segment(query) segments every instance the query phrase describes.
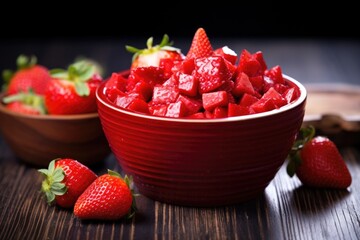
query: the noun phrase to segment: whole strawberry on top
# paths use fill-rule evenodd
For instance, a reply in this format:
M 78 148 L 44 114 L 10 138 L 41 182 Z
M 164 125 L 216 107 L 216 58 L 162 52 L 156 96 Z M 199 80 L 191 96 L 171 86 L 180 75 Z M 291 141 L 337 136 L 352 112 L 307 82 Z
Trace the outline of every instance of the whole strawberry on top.
M 335 143 L 328 138 L 323 136 L 315 136 L 315 130 L 312 126 L 301 129 L 299 138 L 295 143 L 289 155 L 290 159 L 287 169 L 288 174 L 292 177 L 295 173 L 303 184 L 311 187 L 324 188 L 345 189 L 351 185 L 352 179 L 351 175 Z
M 184 56 L 179 48 L 172 47 L 173 43 L 169 42 L 169 38 L 167 34 L 165 34 L 160 44 L 153 46 L 153 37 L 149 38 L 146 43 L 147 48 L 143 49 L 139 49 L 128 45 L 125 46 L 126 50 L 134 54 L 132 59 L 132 63 L 130 69 L 133 69 L 139 67 L 146 67 L 150 66 L 159 67 L 162 59 L 168 59 L 172 61 L 177 60 L 183 60 Z
M 6 96 L 2 99 L 3 103 L 6 103 L 5 107 L 10 110 L 16 112 L 25 114 L 38 115 L 46 114 L 46 108 L 44 104 L 44 100 L 43 96 L 35 93 L 31 90 L 27 91 L 29 92 L 21 92 L 13 94 Z
M 38 171 L 44 175 L 45 179 L 43 180 L 41 190 L 45 195 L 48 203 L 51 204 L 55 202 L 58 205 L 65 208 L 69 208 L 73 207 L 75 203 L 78 198 L 85 190 L 97 177 L 95 173 L 87 167 L 81 163 L 74 159 L 67 158 L 59 159 L 61 158 L 50 161 L 48 169 L 39 169 Z
M 19 92 L 28 92 L 31 88 L 34 93 L 39 94 L 43 94 L 45 90 L 47 85 L 51 78 L 50 74 L 48 70 L 45 66 L 37 64 L 37 58 L 34 56 L 29 57 L 24 55 L 20 55 L 17 59 L 17 69 L 15 72 L 11 70 L 4 70 L 3 73 L 4 82 L 3 89 L 8 95 L 15 94 Z
M 45 104 L 49 114 L 56 114 L 60 115 L 69 114 L 79 114 L 96 112 L 97 109 L 95 93 L 103 78 L 97 73 L 94 65 L 87 61 L 79 61 L 70 65 L 67 70 L 59 69 L 50 70 L 52 78 L 45 92 Z
M 115 220 L 119 219 L 126 216 L 129 218 L 133 216 L 136 210 L 136 204 L 135 197 L 137 196 L 130 187 L 132 179 L 126 175 L 123 179 L 120 174 L 114 171 L 108 170 L 108 173 L 100 176 L 83 192 L 76 202 L 74 208 L 74 212 L 75 216 L 81 219 Z

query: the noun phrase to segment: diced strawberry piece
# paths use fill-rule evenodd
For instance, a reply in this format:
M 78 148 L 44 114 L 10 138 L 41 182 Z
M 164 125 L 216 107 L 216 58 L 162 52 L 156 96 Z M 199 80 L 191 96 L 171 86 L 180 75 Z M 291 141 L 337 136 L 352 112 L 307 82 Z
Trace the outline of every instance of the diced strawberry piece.
M 180 71 L 186 74 L 187 74 L 191 75 L 195 68 L 195 62 L 194 58 L 187 59 L 187 58 L 180 63 L 178 69 L 174 69 L 179 65 L 174 66 L 173 71 L 173 72 Z
M 273 86 L 273 87 L 278 93 L 282 94 L 290 87 L 284 84 L 275 83 Z
M 181 73 L 182 72 L 177 72 L 175 73 L 167 80 L 161 85 L 164 86 L 170 86 L 177 87 L 179 83 L 178 84 L 179 76 Z
M 286 99 L 287 103 L 289 103 L 295 100 L 299 97 L 300 93 L 298 88 L 294 87 L 288 89 L 281 95 Z
M 179 90 L 174 86 L 168 86 L 156 85 L 153 90 L 153 94 L 152 101 L 155 103 L 166 103 L 166 104 L 175 102 L 178 97 L 179 93 Z
M 105 95 L 112 101 L 115 101 L 116 98 L 120 91 L 121 92 L 125 92 L 126 90 L 127 79 L 125 78 L 121 75 L 117 73 L 113 73 L 107 82 L 106 82 L 104 90 Z
M 200 99 L 191 98 L 186 96 L 180 95 L 179 96 L 177 100 L 183 102 L 187 110 L 187 114 L 189 115 L 194 114 L 199 111 L 202 107 L 202 103 Z
M 138 98 L 138 94 L 134 93 L 130 93 L 132 94 L 128 94 L 120 95 L 116 98 L 115 103 L 116 106 L 124 108 L 127 108 L 132 101 L 136 98 Z
M 202 28 L 198 28 L 193 38 L 192 43 L 188 52 L 186 56 L 187 59 L 192 58 L 197 59 L 195 58 L 199 58 L 208 57 L 212 55 L 213 51 L 210 41 L 204 29 Z
M 236 76 L 235 82 L 234 89 L 233 87 L 232 93 L 236 96 L 240 96 L 244 94 L 244 93 L 253 94 L 255 93 L 255 91 L 250 81 L 248 76 L 244 73 L 242 72 L 241 71 L 237 77 Z
M 262 97 L 262 99 L 271 99 L 274 103 L 277 109 L 284 105 L 287 104 L 287 100 L 280 95 L 272 86 Z
M 147 83 L 142 80 L 139 80 L 135 85 L 132 90 L 129 91 L 129 93 L 138 93 L 140 98 L 145 99 L 143 100 L 148 101 L 150 100 L 153 93 L 152 91 L 153 91 L 152 87 Z
M 164 74 L 164 78 L 166 79 L 170 78 L 172 74 L 173 74 L 172 69 L 173 68 L 175 64 L 174 61 L 176 60 L 169 58 L 161 58 L 159 62 L 159 67 L 163 69 Z
M 237 73 L 237 66 L 232 64 L 232 63 L 228 61 L 225 58 L 224 61 L 230 73 L 231 79 L 235 78 L 235 77 Z
M 214 117 L 214 115 L 212 111 L 205 110 L 204 113 L 205 118 L 208 119 L 213 119 Z
M 227 46 L 226 46 L 219 48 L 215 50 L 214 49 L 213 55 L 216 56 L 221 56 L 223 57 L 233 65 L 235 65 L 235 64 L 237 60 L 237 54 L 231 49 Z
M 274 83 L 285 84 L 285 81 L 282 75 L 282 71 L 280 66 L 278 65 L 273 67 L 272 68 L 265 71 L 264 75 L 270 78 Z
M 149 110 L 148 104 L 143 100 L 139 98 L 135 98 L 127 107 L 127 109 L 147 114 L 150 113 Z
M 167 110 L 165 116 L 170 117 L 182 117 L 186 115 L 187 110 L 185 106 L 182 101 L 176 101 L 178 102 L 168 104 Z
M 263 53 L 261 51 L 258 51 L 252 55 L 256 58 L 255 59 L 260 63 L 261 69 L 261 71 L 263 74 L 266 69 L 267 71 L 267 66 L 263 56 Z
M 118 96 L 123 96 L 126 94 L 117 88 L 109 88 L 111 89 L 106 89 L 106 92 L 105 93 L 107 97 L 111 102 L 115 102 L 115 100 L 116 100 Z
M 249 107 L 245 106 L 237 105 L 239 104 L 229 103 L 228 106 L 228 116 L 230 117 L 234 116 L 238 116 L 247 115 L 252 113 Z
M 227 106 L 228 102 L 228 95 L 226 91 L 219 91 L 215 92 L 205 93 L 202 95 L 203 106 L 205 110 L 211 111 L 215 109 L 216 107 Z
M 132 79 L 133 79 L 135 83 L 136 83 L 141 80 L 149 84 L 153 87 L 154 86 L 158 84 L 162 84 L 166 79 L 163 68 L 151 66 L 147 67 L 138 67 L 132 70 L 131 71 L 129 77 L 128 76 L 128 81 L 132 81 Z M 131 86 L 128 85 L 127 90 L 130 91 L 131 90 Z
M 195 60 L 195 70 L 193 73 L 194 77 L 199 79 L 199 92 L 204 93 L 211 92 L 219 87 L 231 78 L 231 74 L 225 63 L 223 58 L 218 56 L 212 56 L 214 57 L 203 58 L 199 58 Z
M 191 115 L 188 115 L 187 118 L 196 119 L 204 119 L 205 117 L 204 113 L 202 112 L 198 112 Z
M 238 72 L 242 72 L 246 73 L 249 77 L 257 76 L 261 74 L 262 73 L 262 69 L 261 65 L 258 61 L 250 52 L 245 49 L 241 52 L 238 66 Z
M 216 107 L 213 112 L 214 116 L 214 118 L 224 118 L 228 117 L 228 111 L 227 107 Z
M 178 88 L 180 93 L 189 96 L 196 96 L 198 92 L 198 87 L 199 83 L 197 78 L 194 78 L 194 76 L 185 74 L 184 73 L 180 73 L 178 82 L 179 82 Z
M 259 100 L 258 98 L 252 95 L 245 93 L 242 97 L 239 103 L 240 106 L 247 107 L 251 106 L 253 104 Z
M 258 75 L 260 76 L 249 77 L 249 79 L 255 91 L 259 93 L 263 90 L 263 86 L 265 82 L 263 76 L 264 75 Z
M 259 113 L 269 111 L 277 108 L 273 100 L 268 98 L 262 98 L 249 107 L 253 110 L 255 111 L 253 112 Z
M 167 109 L 167 105 L 165 104 L 156 104 L 152 101 L 148 103 L 148 108 L 151 115 L 158 116 L 165 116 Z

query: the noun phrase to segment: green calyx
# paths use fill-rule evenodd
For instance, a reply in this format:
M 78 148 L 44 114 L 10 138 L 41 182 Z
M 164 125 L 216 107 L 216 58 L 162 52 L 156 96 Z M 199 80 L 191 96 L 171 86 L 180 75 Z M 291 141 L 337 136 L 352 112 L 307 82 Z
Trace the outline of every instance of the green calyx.
M 79 96 L 89 96 L 90 94 L 90 89 L 87 83 L 96 72 L 96 70 L 95 65 L 90 62 L 85 60 L 81 60 L 69 65 L 69 66 L 67 70 L 61 69 L 54 69 L 50 71 L 51 77 L 70 81 L 74 83 L 76 92 Z
M 133 180 L 132 176 L 125 175 L 124 179 L 118 172 L 108 169 L 108 174 L 112 176 L 118 177 L 124 181 L 130 190 L 132 195 L 132 204 L 130 209 L 126 217 L 128 219 L 132 218 L 135 214 L 137 210 L 136 202 L 135 198 L 141 194 L 139 194 L 135 193 L 133 186 Z
M 288 156 L 289 160 L 289 162 L 286 169 L 289 176 L 292 177 L 294 176 L 298 167 L 300 166 L 301 162 L 300 152 L 307 142 L 309 142 L 315 135 L 315 129 L 314 127 L 310 125 L 311 126 L 301 128 L 298 135 L 296 140 L 293 145 L 290 151 Z
M 139 55 L 144 54 L 150 54 L 161 50 L 181 52 L 181 50 L 177 48 L 171 46 L 174 45 L 172 44 L 174 43 L 169 41 L 169 36 L 166 34 L 165 33 L 160 44 L 153 46 L 153 37 L 151 37 L 147 40 L 146 44 L 147 48 L 143 49 L 139 49 L 132 46 L 126 45 L 125 47 L 127 51 L 134 54 L 132 58 L 132 61 L 136 61 L 135 60 Z
M 54 201 L 56 196 L 59 195 L 63 195 L 67 192 L 67 188 L 64 183 L 62 183 L 63 180 L 65 176 L 63 169 L 59 167 L 55 168 L 55 161 L 58 159 L 53 159 L 49 164 L 48 169 L 39 169 L 38 171 L 43 174 L 45 178 L 42 183 L 41 191 L 45 194 L 48 204 L 52 204 Z
M 17 71 L 22 69 L 29 68 L 37 64 L 37 60 L 36 56 L 32 55 L 33 56 L 28 56 L 21 54 L 21 56 L 20 54 L 16 60 L 17 70 Z M 7 87 L 15 73 L 15 71 L 9 69 L 5 69 L 2 73 L 2 77 L 4 81 L 3 88 L 2 90 L 6 90 Z
M 23 104 L 36 109 L 41 113 L 39 114 L 46 114 L 46 109 L 44 99 L 44 97 L 35 93 L 30 89 L 29 91 L 25 92 L 20 92 L 15 94 L 9 95 L 3 98 L 3 103 L 8 104 L 12 102 L 18 102 L 16 101 L 23 103 Z

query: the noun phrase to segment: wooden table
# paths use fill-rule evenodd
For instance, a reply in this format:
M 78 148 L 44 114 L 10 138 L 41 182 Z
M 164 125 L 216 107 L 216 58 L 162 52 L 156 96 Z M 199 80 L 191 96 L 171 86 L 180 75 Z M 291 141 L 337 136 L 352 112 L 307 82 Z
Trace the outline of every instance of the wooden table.
M 340 149 L 353 177 L 353 182 L 348 190 L 341 191 L 318 189 L 310 189 L 302 186 L 298 179 L 288 177 L 283 165 L 274 179 L 259 197 L 251 201 L 230 206 L 214 208 L 197 208 L 177 206 L 151 200 L 142 195 L 137 198 L 138 212 L 132 220 L 121 220 L 113 222 L 81 221 L 74 217 L 71 211 L 48 206 L 39 192 L 42 178 L 35 167 L 25 164 L 15 157 L 4 140 L 0 137 L 0 239 L 8 240 L 17 239 L 275 239 L 360 239 L 360 168 L 359 133 L 347 132 L 331 133 L 340 145 Z M 270 58 L 270 62 L 283 65 L 289 75 L 308 83 L 341 82 L 347 84 L 359 84 L 360 46 L 355 42 L 283 41 L 233 41 L 235 48 L 262 49 Z M 50 67 L 58 66 L 67 63 L 81 53 L 105 63 L 108 71 L 122 70 L 128 66 L 129 55 L 121 56 L 120 46 L 130 42 L 123 40 L 106 40 L 99 42 L 92 42 L 82 45 L 78 42 L 51 42 L 44 44 L 5 43 L 1 45 L 0 49 L 4 54 L 1 60 L 1 67 L 12 67 L 13 63 L 8 64 L 9 59 L 15 59 L 20 52 L 29 53 L 32 48 L 43 64 L 48 62 Z M 102 163 L 90 167 L 98 174 L 105 173 L 107 168 L 122 171 L 111 153 Z M 53 54 L 61 54 L 57 63 Z M 354 141 L 343 141 L 351 136 Z M 187 41 L 183 41 L 182 46 L 187 47 Z M 360 109 L 355 107 L 354 111 L 359 113 Z M 288 60 L 289 53 L 294 55 Z

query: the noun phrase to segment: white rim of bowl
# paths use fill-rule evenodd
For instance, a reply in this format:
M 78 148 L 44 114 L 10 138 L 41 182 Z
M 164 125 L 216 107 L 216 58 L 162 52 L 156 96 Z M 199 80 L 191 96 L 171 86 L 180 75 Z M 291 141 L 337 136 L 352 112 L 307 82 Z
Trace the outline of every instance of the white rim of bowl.
M 167 117 L 162 117 L 150 115 L 143 114 L 129 111 L 129 110 L 113 106 L 109 104 L 99 97 L 98 92 L 100 87 L 97 89 L 96 94 L 97 99 L 104 105 L 116 111 L 129 115 L 137 117 L 143 118 L 160 121 L 178 122 L 199 123 L 205 123 L 224 122 L 243 121 L 251 119 L 262 118 L 270 115 L 279 114 L 294 108 L 301 104 L 305 100 L 307 95 L 307 91 L 303 84 L 291 77 L 284 74 L 283 73 L 283 77 L 287 80 L 293 83 L 298 87 L 300 91 L 300 95 L 298 99 L 291 103 L 277 109 L 272 110 L 264 112 L 247 115 L 230 117 L 226 118 L 206 119 L 177 118 Z

